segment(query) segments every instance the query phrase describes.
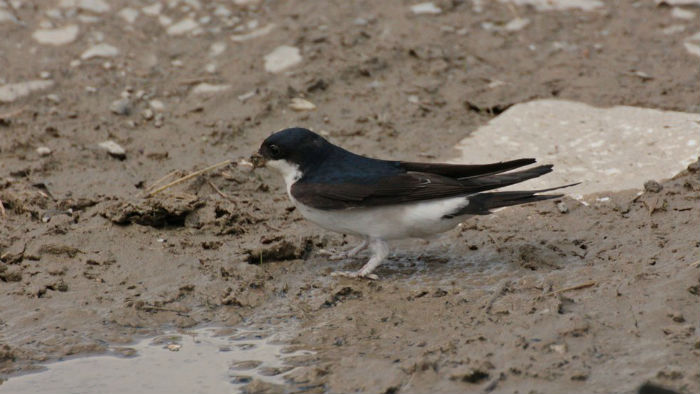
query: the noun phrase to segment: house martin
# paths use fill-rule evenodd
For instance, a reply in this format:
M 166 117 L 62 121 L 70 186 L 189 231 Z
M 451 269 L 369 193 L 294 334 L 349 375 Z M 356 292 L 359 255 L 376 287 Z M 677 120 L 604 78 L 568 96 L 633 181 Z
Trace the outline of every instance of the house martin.
M 538 194 L 574 185 L 568 185 L 539 190 L 495 192 L 491 190 L 525 181 L 552 172 L 552 165 L 542 165 L 518 171 L 512 170 L 535 163 L 535 159 L 527 158 L 489 164 L 469 165 L 391 161 L 365 157 L 348 151 L 331 143 L 316 133 L 303 128 L 288 128 L 273 134 L 263 141 L 259 151 L 266 165 L 280 172 L 284 179 L 288 196 L 301 214 L 310 221 L 330 231 L 362 237 L 361 244 L 345 253 L 341 257 L 351 257 L 368 247 L 372 252 L 369 260 L 358 272 L 335 272 L 331 275 L 377 279 L 373 272 L 390 253 L 386 240 L 409 238 L 428 238 L 451 229 L 472 215 L 485 215 L 497 208 L 551 199 L 560 198 L 562 194 Z

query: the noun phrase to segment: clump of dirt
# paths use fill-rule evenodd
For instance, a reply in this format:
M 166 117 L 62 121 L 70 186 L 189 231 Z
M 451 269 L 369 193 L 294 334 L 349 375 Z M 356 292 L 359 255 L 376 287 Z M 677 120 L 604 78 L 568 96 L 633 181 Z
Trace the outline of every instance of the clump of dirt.
M 203 206 L 204 202 L 194 196 L 177 195 L 179 196 L 169 196 L 164 199 L 147 199 L 131 202 L 132 201 L 116 203 L 108 207 L 103 211 L 103 215 L 115 224 L 128 224 L 133 223 L 155 227 L 163 227 L 167 225 L 174 226 L 183 226 L 188 215 L 197 209 Z
M 310 253 L 314 245 L 313 239 L 308 238 L 300 243 L 293 243 L 285 239 L 278 241 L 266 246 L 252 250 L 247 250 L 248 258 L 248 263 L 253 264 L 261 264 L 272 261 L 282 261 L 287 260 L 302 259 Z

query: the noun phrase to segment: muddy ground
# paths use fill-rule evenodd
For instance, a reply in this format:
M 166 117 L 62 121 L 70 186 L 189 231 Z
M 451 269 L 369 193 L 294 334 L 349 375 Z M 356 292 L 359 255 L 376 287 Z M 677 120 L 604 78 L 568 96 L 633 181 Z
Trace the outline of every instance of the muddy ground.
M 700 391 L 700 343 L 698 335 L 700 280 L 700 175 L 695 164 L 672 180 L 661 180 L 662 191 L 603 193 L 610 199 L 563 200 L 569 211 L 562 213 L 554 201 L 514 208 L 468 221 L 436 242 L 396 241 L 393 256 L 377 270 L 380 282 L 330 278 L 333 269 L 361 267 L 363 258 L 342 262 L 328 261 L 326 252 L 351 246 L 354 239 L 326 232 L 304 221 L 285 196 L 281 178 L 266 169 L 251 170 L 244 161 L 269 133 L 294 124 L 309 127 L 349 149 L 375 156 L 411 160 L 449 160 L 455 143 L 514 103 L 553 96 L 601 106 L 628 105 L 700 113 L 700 70 L 697 57 L 687 53 L 682 40 L 700 29 L 700 19 L 673 18 L 671 7 L 651 1 L 613 1 L 595 10 L 537 11 L 532 7 L 495 2 L 439 1 L 440 15 L 412 15 L 407 2 L 295 2 L 169 2 L 158 12 L 175 23 L 189 16 L 201 26 L 181 35 L 168 34 L 165 20 L 141 12 L 132 24 L 116 14 L 126 6 L 139 10 L 153 3 L 114 1 L 107 10 L 55 6 L 58 2 L 1 2 L 18 20 L 0 22 L 0 83 L 43 79 L 55 82 L 50 88 L 0 104 L 0 195 L 5 211 L 0 218 L 0 372 L 7 376 L 65 356 L 102 352 L 109 346 L 166 329 L 213 325 L 274 327 L 289 334 L 291 347 L 315 350 L 315 355 L 299 358 L 285 388 L 254 382 L 247 391 L 376 392 L 630 392 L 648 380 L 688 393 Z M 239 165 L 227 165 L 146 199 L 147 188 L 172 170 L 181 176 L 228 158 Z M 282 73 L 266 72 L 263 57 L 281 44 L 299 48 L 303 61 Z M 72 42 L 57 46 L 38 44 L 31 34 L 37 29 L 58 27 L 76 23 L 81 30 Z M 78 60 L 85 50 L 101 42 L 117 47 L 117 55 Z M 304 97 L 318 106 L 314 112 L 295 112 L 287 107 L 294 97 Z M 270 33 L 237 43 L 229 37 L 275 23 Z M 125 157 L 114 157 L 97 145 L 111 139 L 126 149 Z M 531 24 L 513 32 L 503 29 L 514 18 L 528 18 Z M 201 82 L 221 87 L 218 93 L 196 94 Z M 111 104 L 126 97 L 129 111 Z

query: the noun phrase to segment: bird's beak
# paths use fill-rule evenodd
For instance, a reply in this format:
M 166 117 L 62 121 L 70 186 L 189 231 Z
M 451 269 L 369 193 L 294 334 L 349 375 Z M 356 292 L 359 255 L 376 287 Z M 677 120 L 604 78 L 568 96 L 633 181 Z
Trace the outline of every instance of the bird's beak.
M 266 159 L 259 153 L 261 152 L 256 152 L 250 156 L 250 161 L 253 165 L 253 169 L 258 168 L 264 167 L 266 163 Z

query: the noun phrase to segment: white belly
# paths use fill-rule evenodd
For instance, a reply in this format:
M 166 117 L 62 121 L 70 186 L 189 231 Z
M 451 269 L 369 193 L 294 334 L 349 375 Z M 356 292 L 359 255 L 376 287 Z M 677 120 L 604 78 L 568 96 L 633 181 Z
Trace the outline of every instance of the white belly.
M 464 197 L 457 197 L 416 203 L 366 208 L 352 208 L 340 210 L 321 210 L 306 206 L 291 198 L 295 205 L 306 219 L 326 229 L 340 233 L 384 239 L 421 238 L 428 238 L 434 235 L 452 229 L 465 217 L 446 219 L 442 217 L 468 204 L 468 200 Z

